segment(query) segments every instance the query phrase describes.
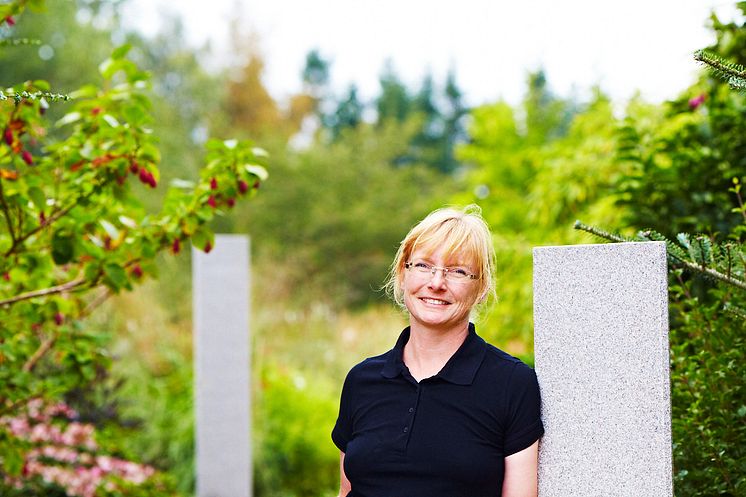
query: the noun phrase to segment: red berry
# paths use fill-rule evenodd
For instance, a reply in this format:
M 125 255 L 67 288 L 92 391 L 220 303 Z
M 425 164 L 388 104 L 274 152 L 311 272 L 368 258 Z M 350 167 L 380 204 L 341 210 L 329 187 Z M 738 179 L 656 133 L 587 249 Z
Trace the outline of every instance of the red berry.
M 14 139 L 13 133 L 11 129 L 10 128 L 6 128 L 4 132 L 4 138 L 5 142 L 8 146 L 12 146 Z
M 100 107 L 96 107 L 91 110 L 92 115 L 97 115 L 101 112 L 101 108 Z
M 56 314 L 55 312 L 54 319 L 55 323 L 59 326 L 59 325 L 63 324 L 64 320 L 64 316 L 59 312 L 57 312 Z
M 133 161 L 133 162 L 130 163 L 129 170 L 132 174 L 138 174 L 139 170 L 139 167 L 137 163 Z
M 235 199 L 233 198 L 228 198 L 227 201 L 226 200 L 228 206 L 232 208 L 235 204 Z
M 158 185 L 153 175 L 149 171 L 142 167 L 139 172 L 139 178 L 141 182 L 150 186 L 154 188 Z
M 217 205 L 215 197 L 212 195 L 210 195 L 209 200 L 208 198 L 207 204 L 214 209 Z
M 33 162 L 33 157 L 31 153 L 27 150 L 23 150 L 21 155 L 24 162 L 28 165 L 32 165 L 34 161 Z
M 207 253 L 208 253 L 212 250 L 212 246 L 210 242 L 208 241 L 205 246 L 204 248 L 204 252 Z
M 140 265 L 135 265 L 132 270 L 132 273 L 135 278 L 141 278 L 143 274 L 143 271 Z
M 15 21 L 12 16 L 7 16 L 4 21 L 10 26 L 14 26 L 15 25 Z
M 174 254 L 178 254 L 180 251 L 180 240 L 177 238 L 176 240 L 175 238 L 172 244 L 172 251 Z
M 6 281 L 10 281 L 10 274 L 7 272 L 6 271 L 3 275 L 3 279 Z
M 239 180 L 238 184 L 238 188 L 241 194 L 245 194 L 248 190 L 249 187 L 247 183 L 243 180 Z
M 255 189 L 255 190 L 259 188 L 260 187 L 260 183 L 257 179 L 253 185 L 253 189 Z
M 41 211 L 39 214 L 39 221 L 41 225 L 44 225 L 46 222 L 46 217 L 44 211 Z
M 212 178 L 210 184 L 210 186 L 211 190 L 215 190 L 218 189 L 218 184 L 216 179 L 214 178 Z

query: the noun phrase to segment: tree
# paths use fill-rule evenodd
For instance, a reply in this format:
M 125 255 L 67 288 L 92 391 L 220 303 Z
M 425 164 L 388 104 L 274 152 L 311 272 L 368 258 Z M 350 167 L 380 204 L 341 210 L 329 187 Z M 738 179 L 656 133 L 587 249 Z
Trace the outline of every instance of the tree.
M 134 193 L 140 188 L 158 187 L 160 155 L 150 128 L 152 123 L 148 76 L 126 57 L 130 47 L 124 44 L 99 66 L 101 85 L 90 83 L 68 96 L 51 92 L 45 81 L 28 81 L 0 91 L 0 127 L 4 131 L 0 150 L 0 296 L 0 438 L 4 447 L 0 459 L 0 487 L 4 493 L 16 492 L 20 484 L 22 495 L 45 495 L 61 489 L 60 483 L 32 474 L 21 477 L 36 450 L 44 450 L 49 440 L 24 439 L 23 421 L 37 401 L 52 405 L 68 391 L 92 381 L 100 368 L 107 368 L 106 334 L 88 328 L 85 321 L 90 312 L 111 294 L 130 289 L 156 270 L 154 257 L 161 252 L 178 253 L 188 241 L 209 253 L 214 242 L 207 223 L 242 197 L 252 196 L 265 176 L 262 151 L 249 142 L 211 140 L 207 145 L 206 164 L 197 183 L 182 182 L 168 190 L 162 210 L 147 215 Z M 158 488 L 133 488 L 125 481 L 99 479 L 100 492 L 156 495 Z M 20 20 L 28 2 L 20 0 L 0 5 L 0 17 L 8 25 Z M 62 106 L 68 99 L 70 108 L 56 124 L 55 137 L 46 131 L 51 127 L 44 113 L 49 104 Z M 57 466 L 85 465 L 95 447 L 80 447 L 76 461 L 56 459 Z M 64 488 L 69 495 L 89 495 L 81 489 Z M 13 45 L 12 38 L 4 38 L 5 45 Z M 114 490 L 103 490 L 107 480 Z M 44 2 L 36 1 L 31 5 L 42 8 Z
M 581 228 L 613 241 L 640 240 L 666 241 L 669 260 L 669 293 L 674 479 L 677 495 L 695 496 L 716 495 L 742 495 L 746 490 L 746 471 L 742 463 L 746 457 L 746 377 L 743 370 L 746 333 L 746 244 L 746 210 L 742 193 L 746 160 L 746 143 L 743 138 L 746 119 L 746 102 L 742 93 L 731 91 L 723 81 L 703 73 L 698 81 L 676 98 L 660 107 L 629 115 L 620 131 L 618 156 L 627 166 L 615 187 L 626 213 L 621 225 L 639 230 L 635 238 L 621 237 L 579 224 Z M 717 73 L 726 75 L 732 86 L 739 90 L 738 74 L 730 74 L 730 69 L 742 70 L 735 63 L 725 62 L 731 55 L 746 57 L 746 38 L 742 24 L 723 24 L 713 15 L 712 19 L 718 43 L 695 57 L 715 64 Z M 746 14 L 746 4 L 740 3 L 739 8 Z

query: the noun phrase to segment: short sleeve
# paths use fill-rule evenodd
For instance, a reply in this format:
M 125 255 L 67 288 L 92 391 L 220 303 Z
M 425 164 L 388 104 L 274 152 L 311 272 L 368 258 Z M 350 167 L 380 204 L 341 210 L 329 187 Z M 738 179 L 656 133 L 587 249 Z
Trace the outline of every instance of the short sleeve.
M 345 379 L 341 394 L 339 412 L 337 420 L 331 434 L 332 441 L 342 452 L 346 452 L 347 443 L 350 441 L 352 434 L 352 415 L 350 407 L 351 403 L 350 401 L 352 386 L 352 372 L 350 372 Z
M 531 446 L 545 432 L 540 415 L 541 402 L 538 382 L 534 370 L 523 363 L 517 363 L 513 370 L 507 393 L 508 408 L 504 444 L 505 457 L 511 455 Z

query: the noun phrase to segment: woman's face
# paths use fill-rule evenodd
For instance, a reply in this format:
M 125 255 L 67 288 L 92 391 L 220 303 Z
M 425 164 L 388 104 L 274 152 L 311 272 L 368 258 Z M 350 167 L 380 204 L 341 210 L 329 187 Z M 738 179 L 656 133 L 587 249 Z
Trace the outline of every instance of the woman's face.
M 436 270 L 435 274 L 419 272 L 415 269 L 408 269 L 404 271 L 403 290 L 404 302 L 409 312 L 411 325 L 420 325 L 428 328 L 444 330 L 467 324 L 470 312 L 478 297 L 478 280 L 467 278 L 460 280 L 447 279 L 442 270 Z M 423 263 L 433 266 L 463 269 L 467 273 L 472 274 L 477 271 L 473 263 L 453 257 L 446 259 L 442 249 L 437 249 L 431 252 L 420 249 L 412 254 L 408 262 Z

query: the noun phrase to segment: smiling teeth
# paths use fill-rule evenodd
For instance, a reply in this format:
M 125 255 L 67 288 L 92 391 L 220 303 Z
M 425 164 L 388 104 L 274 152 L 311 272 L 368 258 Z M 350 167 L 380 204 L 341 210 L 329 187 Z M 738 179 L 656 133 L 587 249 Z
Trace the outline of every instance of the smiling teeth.
M 427 303 L 437 305 L 445 305 L 449 303 L 441 300 L 440 300 L 425 298 L 422 299 L 422 300 Z

